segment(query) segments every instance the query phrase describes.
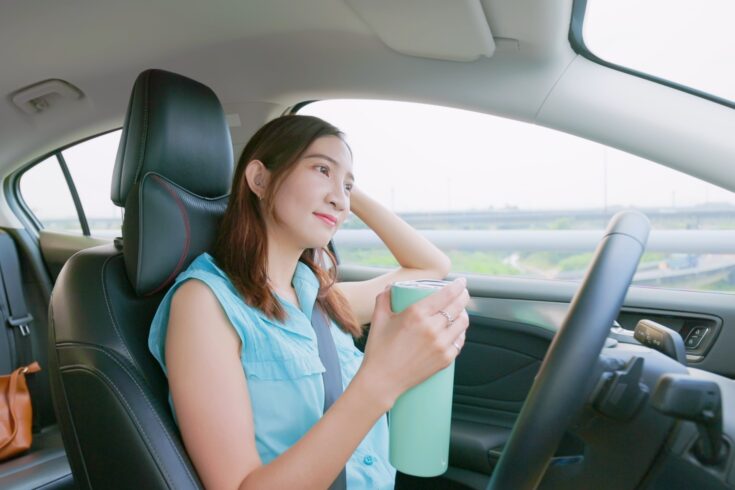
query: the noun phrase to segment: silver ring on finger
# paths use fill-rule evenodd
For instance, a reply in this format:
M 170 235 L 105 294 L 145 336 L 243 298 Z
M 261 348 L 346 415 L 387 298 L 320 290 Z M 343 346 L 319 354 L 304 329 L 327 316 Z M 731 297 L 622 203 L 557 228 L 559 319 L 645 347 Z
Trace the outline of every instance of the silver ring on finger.
M 460 351 L 461 353 L 461 348 L 457 343 L 456 341 L 451 344 L 457 349 L 459 355 Z
M 446 327 L 449 327 L 455 320 L 450 314 L 445 311 L 441 310 L 439 310 L 438 313 L 445 317 L 447 321 L 447 323 Z

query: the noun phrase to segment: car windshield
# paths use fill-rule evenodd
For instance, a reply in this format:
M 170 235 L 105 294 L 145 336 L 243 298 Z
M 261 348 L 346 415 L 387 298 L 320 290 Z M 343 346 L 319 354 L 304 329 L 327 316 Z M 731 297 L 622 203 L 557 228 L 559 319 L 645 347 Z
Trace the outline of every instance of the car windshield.
M 588 0 L 583 25 L 583 40 L 586 47 L 591 53 L 605 61 L 678 84 L 730 102 L 735 102 L 735 59 L 732 55 L 732 48 L 735 44 L 735 31 L 730 27 L 735 14 L 735 3 L 731 0 L 647 0 L 642 2 L 633 0 Z
M 480 274 L 580 281 L 591 262 L 594 248 L 612 215 L 623 209 L 638 209 L 650 218 L 653 231 L 634 280 L 635 285 L 710 291 L 735 291 L 735 255 L 730 247 L 735 209 L 735 193 L 629 153 L 548 128 L 496 116 L 446 107 L 384 100 L 326 100 L 305 105 L 298 113 L 323 117 L 344 131 L 354 154 L 356 184 L 422 232 L 451 258 L 454 273 Z M 398 266 L 389 250 L 370 233 L 365 224 L 353 216 L 335 236 L 335 245 L 343 264 L 378 267 Z

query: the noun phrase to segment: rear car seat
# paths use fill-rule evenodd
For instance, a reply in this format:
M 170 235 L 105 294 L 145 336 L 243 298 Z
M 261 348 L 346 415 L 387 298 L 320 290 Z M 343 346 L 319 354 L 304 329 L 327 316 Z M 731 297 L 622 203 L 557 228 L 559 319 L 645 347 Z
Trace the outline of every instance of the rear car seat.
M 74 489 L 73 479 L 51 403 L 47 366 L 48 339 L 47 310 L 48 301 L 29 273 L 30 268 L 21 263 L 14 241 L 9 233 L 0 230 L 0 315 L 3 325 L 0 337 L 0 374 L 7 374 L 20 365 L 24 365 L 34 359 L 41 365 L 42 371 L 28 377 L 29 387 L 31 391 L 34 414 L 34 430 L 32 446 L 30 450 L 11 459 L 0 462 L 0 489 Z M 20 323 L 27 326 L 27 336 L 20 336 L 19 325 L 11 325 L 10 318 L 24 317 L 30 313 L 31 320 Z

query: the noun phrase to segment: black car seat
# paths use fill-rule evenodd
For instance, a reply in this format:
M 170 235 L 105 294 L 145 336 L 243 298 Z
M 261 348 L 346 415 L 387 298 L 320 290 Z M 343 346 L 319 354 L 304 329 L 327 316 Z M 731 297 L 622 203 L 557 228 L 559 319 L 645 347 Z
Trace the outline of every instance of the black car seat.
M 64 266 L 53 290 L 49 312 L 51 326 L 50 371 L 53 400 L 72 471 L 79 488 L 112 489 L 201 488 L 201 484 L 185 450 L 168 405 L 167 379 L 146 347 L 151 319 L 171 282 L 195 257 L 212 246 L 216 227 L 226 207 L 233 171 L 232 145 L 223 110 L 213 90 L 193 80 L 162 70 L 146 70 L 136 80 L 125 120 L 112 183 L 112 201 L 125 209 L 122 236 L 117 243 L 88 249 L 74 255 Z

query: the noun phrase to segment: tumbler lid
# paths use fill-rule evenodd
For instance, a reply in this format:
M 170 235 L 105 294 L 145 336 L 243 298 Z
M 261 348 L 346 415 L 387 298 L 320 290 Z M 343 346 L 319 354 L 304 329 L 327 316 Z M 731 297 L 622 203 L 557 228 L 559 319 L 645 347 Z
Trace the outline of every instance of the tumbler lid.
M 439 289 L 450 283 L 450 281 L 427 279 L 423 280 L 418 280 L 402 281 L 393 283 L 393 287 L 409 288 L 426 289 Z

